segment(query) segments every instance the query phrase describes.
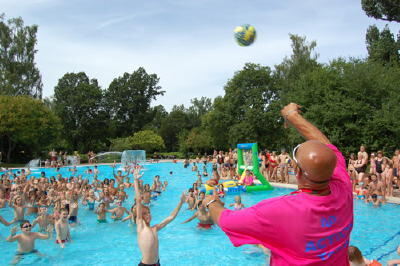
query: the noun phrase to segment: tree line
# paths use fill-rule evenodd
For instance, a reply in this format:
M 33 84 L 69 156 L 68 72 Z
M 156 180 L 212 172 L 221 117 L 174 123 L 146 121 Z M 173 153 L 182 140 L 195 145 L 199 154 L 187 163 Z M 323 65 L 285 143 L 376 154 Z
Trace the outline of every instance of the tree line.
M 166 92 L 161 88 L 157 74 L 148 73 L 141 67 L 114 79 L 107 88 L 101 88 L 95 78 L 89 78 L 85 72 L 67 73 L 58 80 L 53 97 L 42 99 L 42 85 L 40 73 L 35 63 L 37 25 L 25 26 L 21 18 L 5 20 L 5 15 L 0 15 L 0 150 L 7 161 L 25 161 L 29 158 L 46 155 L 49 149 L 85 152 L 90 150 L 99 151 L 134 149 L 145 149 L 149 152 L 160 151 L 180 151 L 184 153 L 203 153 L 218 149 L 234 148 L 237 143 L 258 142 L 261 147 L 271 150 L 290 149 L 302 140 L 293 131 L 285 128 L 279 110 L 290 101 L 302 105 L 304 116 L 322 129 L 336 145 L 346 152 L 356 151 L 359 145 L 364 144 L 371 150 L 383 150 L 389 153 L 400 146 L 400 122 L 397 116 L 400 112 L 400 33 L 396 38 L 387 26 L 381 30 L 374 25 L 367 28 L 366 37 L 367 58 L 337 58 L 327 63 L 320 63 L 315 50 L 317 43 L 297 35 L 290 35 L 292 53 L 275 66 L 247 63 L 226 82 L 223 95 L 212 99 L 205 97 L 192 99 L 189 106 L 175 105 L 168 113 L 162 105 L 151 105 Z M 390 6 L 390 1 L 362 0 L 362 6 L 368 16 L 400 23 L 400 11 L 397 5 Z

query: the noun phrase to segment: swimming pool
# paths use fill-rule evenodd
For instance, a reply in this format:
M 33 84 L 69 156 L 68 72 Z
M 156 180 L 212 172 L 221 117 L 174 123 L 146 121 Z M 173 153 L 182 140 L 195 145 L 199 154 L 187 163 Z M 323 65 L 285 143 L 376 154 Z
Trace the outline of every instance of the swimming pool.
M 137 265 L 141 258 L 137 243 L 135 228 L 128 223 L 112 222 L 108 215 L 108 224 L 97 224 L 95 215 L 84 206 L 80 206 L 79 217 L 81 225 L 71 230 L 73 242 L 62 249 L 51 240 L 36 241 L 36 248 L 48 256 L 44 258 L 39 258 L 34 255 L 28 256 L 19 264 L 27 265 Z M 160 231 L 160 264 L 166 265 L 268 265 L 265 255 L 253 246 L 247 246 L 235 248 L 221 230 L 217 226 L 210 230 L 200 230 L 196 228 L 197 222 L 193 221 L 186 224 L 180 224 L 194 213 L 184 206 L 175 220 L 164 229 Z M 380 258 L 381 263 L 397 257 L 395 249 L 400 242 L 400 206 L 388 204 L 380 208 L 375 208 L 360 201 L 355 200 L 355 220 L 354 227 L 351 237 L 351 244 L 359 247 L 367 258 L 373 259 Z M 145 183 L 150 183 L 155 175 L 160 175 L 162 181 L 167 180 L 169 184 L 168 188 L 151 207 L 152 219 L 152 224 L 157 223 L 169 215 L 178 202 L 181 192 L 189 187 L 196 179 L 196 175 L 188 168 L 183 168 L 182 164 L 164 163 L 145 165 L 145 174 L 143 178 Z M 13 258 L 17 246 L 16 242 L 10 243 L 5 241 L 11 227 L 0 226 L 0 265 L 7 265 Z M 275 190 L 250 194 L 242 193 L 242 202 L 247 206 L 251 206 L 264 199 L 291 193 L 289 189 L 276 188 Z M 100 174 L 98 179 L 112 178 L 110 166 L 99 166 Z M 13 216 L 11 209 L 0 209 L 0 214 L 9 221 Z M 133 189 L 128 189 L 129 198 L 124 206 L 129 208 L 133 199 Z M 57 175 L 55 169 L 44 169 L 46 176 Z M 65 167 L 59 171 L 64 176 L 72 176 Z M 226 204 L 233 203 L 233 196 L 228 195 L 225 199 Z M 88 167 L 78 167 L 78 174 L 83 174 Z M 38 176 L 42 170 L 34 170 L 33 174 Z M 27 216 L 29 220 L 33 221 L 33 216 Z M 173 170 L 173 175 L 168 174 Z

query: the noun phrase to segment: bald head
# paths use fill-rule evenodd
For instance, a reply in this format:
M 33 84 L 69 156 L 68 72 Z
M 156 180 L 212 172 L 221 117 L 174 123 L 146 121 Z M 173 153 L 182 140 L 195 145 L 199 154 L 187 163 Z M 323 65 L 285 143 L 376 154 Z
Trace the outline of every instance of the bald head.
M 336 156 L 332 150 L 324 144 L 318 141 L 311 140 L 301 144 L 296 153 L 296 157 L 299 166 L 302 170 L 307 180 L 312 181 L 316 181 L 313 183 L 327 183 L 332 175 L 334 170 L 336 166 Z

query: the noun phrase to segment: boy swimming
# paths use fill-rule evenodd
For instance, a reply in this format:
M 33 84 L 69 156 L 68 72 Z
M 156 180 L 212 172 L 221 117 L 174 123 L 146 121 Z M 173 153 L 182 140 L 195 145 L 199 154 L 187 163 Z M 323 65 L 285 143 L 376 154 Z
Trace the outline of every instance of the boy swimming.
M 55 228 L 57 237 L 56 238 L 56 242 L 58 245 L 59 243 L 61 248 L 64 248 L 66 242 L 70 242 L 71 240 L 70 232 L 69 228 L 68 217 L 69 212 L 65 209 L 62 209 L 61 212 L 59 220 L 55 223 Z
M 35 239 L 41 239 L 43 240 L 51 238 L 52 228 L 50 225 L 47 229 L 47 234 L 44 234 L 35 232 L 31 232 L 32 226 L 28 220 L 23 220 L 20 225 L 21 230 L 21 234 L 16 235 L 17 227 L 13 227 L 11 230 L 11 236 L 7 237 L 6 241 L 11 242 L 18 241 L 18 246 L 16 254 L 11 264 L 16 264 L 22 259 L 24 255 L 31 254 L 36 254 L 39 256 L 44 256 L 35 249 Z
M 198 227 L 198 228 L 205 229 L 211 229 L 212 225 L 214 224 L 213 220 L 212 220 L 209 212 L 207 211 L 205 206 L 203 206 L 202 201 L 201 199 L 197 204 L 197 207 L 198 209 L 193 216 L 182 222 L 183 224 L 191 221 L 196 218 L 199 220 Z
M 150 227 L 151 217 L 150 208 L 141 204 L 142 197 L 138 185 L 138 179 L 136 174 L 135 176 L 134 185 L 137 205 L 136 210 L 137 237 L 139 248 L 142 254 L 142 259 L 138 266 L 153 265 L 160 266 L 159 253 L 159 248 L 158 231 L 165 227 L 168 224 L 175 219 L 185 200 L 186 196 L 182 193 L 179 204 L 177 206 L 169 216 L 160 223 Z

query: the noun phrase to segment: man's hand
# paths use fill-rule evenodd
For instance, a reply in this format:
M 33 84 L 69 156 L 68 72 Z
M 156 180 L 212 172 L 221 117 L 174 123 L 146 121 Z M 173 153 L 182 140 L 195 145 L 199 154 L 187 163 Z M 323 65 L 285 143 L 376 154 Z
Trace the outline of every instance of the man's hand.
M 215 188 L 214 186 L 213 193 L 212 195 L 207 195 L 203 201 L 202 200 L 202 205 L 206 208 L 208 208 L 207 204 L 211 202 L 212 200 L 213 202 L 213 203 L 210 204 L 214 204 L 214 202 L 219 202 L 218 203 L 222 206 L 224 205 L 220 199 L 220 198 L 217 193 Z
M 300 111 L 301 106 L 295 103 L 290 103 L 284 107 L 281 111 L 281 115 L 285 118 L 285 121 L 289 115 L 293 113 L 301 113 L 301 109 Z

